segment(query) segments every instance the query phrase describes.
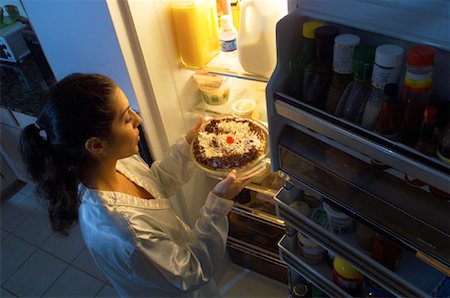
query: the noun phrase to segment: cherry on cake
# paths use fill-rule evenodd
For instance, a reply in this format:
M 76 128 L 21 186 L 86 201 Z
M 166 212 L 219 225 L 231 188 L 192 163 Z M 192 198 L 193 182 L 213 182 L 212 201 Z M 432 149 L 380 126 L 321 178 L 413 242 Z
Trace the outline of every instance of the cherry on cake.
M 198 137 L 194 141 L 192 147 L 194 157 L 197 162 L 207 168 L 212 170 L 223 171 L 238 170 L 251 164 L 265 154 L 267 143 L 267 136 L 265 130 L 257 123 L 248 119 L 232 118 L 223 118 L 219 119 L 214 119 L 206 123 L 203 130 L 199 131 Z

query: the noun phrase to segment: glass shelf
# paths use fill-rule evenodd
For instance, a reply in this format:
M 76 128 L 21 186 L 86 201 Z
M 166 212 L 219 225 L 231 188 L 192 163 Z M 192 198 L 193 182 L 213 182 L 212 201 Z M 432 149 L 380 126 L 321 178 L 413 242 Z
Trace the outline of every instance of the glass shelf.
M 228 115 L 232 114 L 232 105 L 235 100 L 247 98 L 256 101 L 256 106 L 252 113 L 246 116 L 254 120 L 258 120 L 263 122 L 267 122 L 267 115 L 265 91 L 266 83 L 255 81 L 246 81 L 236 78 L 230 78 L 230 95 L 226 103 L 219 105 L 212 105 L 208 104 L 201 98 L 200 91 L 197 91 L 198 103 L 191 108 L 191 112 L 214 117 Z
M 184 67 L 191 70 L 202 70 L 211 73 L 233 77 L 242 79 L 267 83 L 270 77 L 260 76 L 246 72 L 240 65 L 237 52 L 232 54 L 226 53 L 220 51 L 218 55 L 213 58 L 210 62 L 203 67 L 199 69 L 188 67 Z

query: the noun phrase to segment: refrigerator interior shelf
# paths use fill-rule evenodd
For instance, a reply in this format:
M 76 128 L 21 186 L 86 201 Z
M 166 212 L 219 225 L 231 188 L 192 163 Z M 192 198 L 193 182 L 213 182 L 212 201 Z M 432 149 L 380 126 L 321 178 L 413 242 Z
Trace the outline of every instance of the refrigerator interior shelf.
M 423 262 L 412 253 L 405 249 L 402 252 L 399 268 L 394 273 L 370 257 L 370 252 L 360 249 L 357 243 L 355 231 L 345 234 L 336 234 L 324 229 L 320 226 L 290 207 L 288 201 L 292 200 L 291 195 L 283 190 L 277 195 L 276 199 L 279 205 L 279 213 L 281 218 L 285 220 L 286 224 L 290 226 L 306 235 L 328 250 L 330 250 L 348 260 L 352 265 L 370 278 L 379 283 L 392 292 L 400 296 L 423 296 L 427 293 L 430 293 L 432 289 L 442 278 L 445 274 Z
M 227 53 L 220 51 L 218 55 L 217 55 L 203 67 L 200 69 L 210 73 L 222 75 L 253 81 L 263 82 L 267 82 L 269 78 L 252 74 L 245 71 L 241 66 L 238 59 L 238 55 L 237 51 L 233 53 Z M 193 70 L 200 70 L 195 68 L 185 67 L 185 68 Z
M 230 78 L 230 93 L 228 99 L 225 103 L 218 105 L 213 105 L 206 103 L 201 97 L 199 89 L 198 92 L 198 102 L 190 110 L 191 112 L 212 117 L 224 116 L 233 114 L 233 110 L 232 106 L 237 100 L 244 99 L 249 99 L 255 102 L 256 105 L 252 112 L 247 115 L 238 115 L 236 116 L 246 117 L 263 122 L 267 122 L 266 98 L 265 94 L 266 82 L 252 81 L 247 81 L 236 78 Z
M 286 235 L 279 241 L 278 245 L 280 249 L 280 258 L 286 262 L 288 266 L 324 292 L 330 297 L 353 297 L 342 289 L 337 286 L 332 280 L 332 269 L 330 269 L 326 263 L 314 264 L 310 264 L 304 261 L 300 256 L 301 255 L 300 250 L 296 244 L 296 237 L 290 237 Z
M 294 99 L 287 95 L 277 91 L 274 96 L 275 100 L 275 108 L 278 114 L 297 124 L 313 131 L 329 139 L 335 147 L 344 146 L 356 151 L 370 158 L 375 159 L 399 171 L 422 180 L 427 183 L 445 191 L 450 191 L 448 182 L 450 179 L 450 167 L 436 158 L 429 157 L 406 145 L 396 142 L 390 140 L 347 121 L 334 116 Z

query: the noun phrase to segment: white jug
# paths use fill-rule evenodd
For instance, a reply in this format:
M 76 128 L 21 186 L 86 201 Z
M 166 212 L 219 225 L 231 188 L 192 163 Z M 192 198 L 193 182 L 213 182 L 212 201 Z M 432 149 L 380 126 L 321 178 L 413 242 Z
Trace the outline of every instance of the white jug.
M 276 24 L 281 18 L 287 14 L 287 1 L 279 0 L 241 0 L 241 7 L 240 26 L 237 43 L 239 62 L 244 70 L 250 73 L 262 76 L 269 76 L 272 72 L 276 64 Z

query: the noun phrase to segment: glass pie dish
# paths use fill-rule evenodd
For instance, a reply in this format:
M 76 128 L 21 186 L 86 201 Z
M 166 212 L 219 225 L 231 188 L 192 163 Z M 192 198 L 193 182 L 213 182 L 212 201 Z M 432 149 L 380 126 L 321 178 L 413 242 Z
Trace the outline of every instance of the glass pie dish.
M 252 123 L 261 129 L 261 131 L 264 135 L 264 149 L 257 158 L 249 162 L 241 167 L 236 167 L 228 166 L 221 169 L 214 169 L 198 161 L 196 155 L 195 145 L 197 142 L 198 137 L 192 141 L 191 148 L 191 152 L 192 158 L 197 167 L 204 171 L 207 175 L 212 177 L 221 179 L 226 177 L 233 169 L 237 171 L 237 178 L 242 179 L 246 179 L 251 177 L 256 176 L 262 173 L 266 170 L 269 165 L 267 161 L 268 153 L 269 153 L 268 132 L 267 128 L 264 124 L 259 121 L 253 120 L 246 118 L 231 116 L 224 116 L 226 117 L 213 118 L 208 120 L 200 127 L 199 132 L 205 131 L 206 126 L 212 122 L 210 121 L 216 120 L 220 121 L 230 119 L 238 121 L 247 121 Z

